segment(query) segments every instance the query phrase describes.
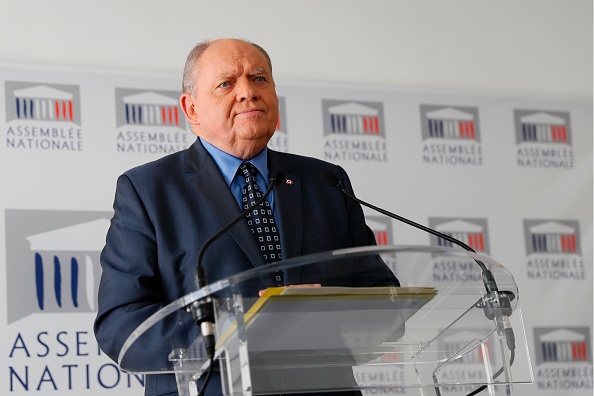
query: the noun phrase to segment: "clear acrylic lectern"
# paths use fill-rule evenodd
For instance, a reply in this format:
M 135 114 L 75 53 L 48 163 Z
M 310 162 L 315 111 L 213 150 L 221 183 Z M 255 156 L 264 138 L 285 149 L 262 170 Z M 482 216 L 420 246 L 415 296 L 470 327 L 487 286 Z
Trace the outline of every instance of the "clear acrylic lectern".
M 467 395 L 484 385 L 483 395 L 514 394 L 514 385 L 531 383 L 533 378 L 516 284 L 513 277 L 504 267 L 488 257 L 458 249 L 411 246 L 375 246 L 332 251 L 300 257 L 257 268 L 211 284 L 171 303 L 144 322 L 126 341 L 118 358 L 122 370 L 138 373 L 176 373 L 180 396 L 195 396 L 200 378 L 209 365 L 198 329 L 185 307 L 203 298 L 214 300 L 216 322 L 216 380 L 221 382 L 224 393 L 229 395 L 282 394 L 360 390 L 363 395 Z M 127 359 L 155 346 L 155 333 L 161 331 L 163 360 L 138 364 L 139 359 Z M 366 284 L 366 277 L 374 278 L 377 265 L 391 270 L 400 283 Z M 307 279 L 307 283 L 320 283 L 321 287 L 273 287 L 278 274 L 289 280 Z M 493 275 L 498 291 L 487 293 L 482 268 L 488 269 Z

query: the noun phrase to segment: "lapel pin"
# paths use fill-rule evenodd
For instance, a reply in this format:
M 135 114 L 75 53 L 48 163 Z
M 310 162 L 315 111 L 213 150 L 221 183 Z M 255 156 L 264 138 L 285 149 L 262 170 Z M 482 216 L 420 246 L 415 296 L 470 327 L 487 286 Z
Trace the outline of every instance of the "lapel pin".
M 287 185 L 293 185 L 294 182 L 290 179 L 286 179 L 285 182 Z

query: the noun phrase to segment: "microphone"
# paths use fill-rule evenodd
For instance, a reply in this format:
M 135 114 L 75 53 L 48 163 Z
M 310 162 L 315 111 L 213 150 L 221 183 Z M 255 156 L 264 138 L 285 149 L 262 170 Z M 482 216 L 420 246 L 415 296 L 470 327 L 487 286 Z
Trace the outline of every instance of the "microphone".
M 262 196 L 252 205 L 242 212 L 230 222 L 209 238 L 203 245 L 198 255 L 194 275 L 195 286 L 197 290 L 203 287 L 207 284 L 202 262 L 205 251 L 210 245 L 237 223 L 241 220 L 255 207 L 261 204 L 278 184 L 284 179 L 284 174 L 281 170 L 274 172 L 270 180 L 269 187 Z M 209 296 L 192 303 L 186 309 L 192 313 L 195 324 L 200 327 L 207 348 L 207 352 L 211 357 L 214 353 L 214 310 L 211 297 Z
M 500 310 L 501 323 L 497 320 L 498 328 L 506 332 L 508 346 L 511 350 L 515 350 L 515 340 L 509 319 L 512 312 L 511 301 L 514 297 L 513 293 L 509 291 L 500 292 L 493 274 L 480 260 L 474 260 L 479 266 L 482 271 L 482 278 L 487 294 L 483 301 L 483 307 L 486 317 L 490 320 L 497 318 L 497 311 Z M 466 244 L 448 235 L 422 225 L 413 221 L 370 204 L 357 198 L 345 189 L 339 178 L 328 170 L 324 170 L 321 175 L 324 181 L 330 186 L 339 190 L 349 198 L 359 203 L 387 216 L 436 236 L 457 245 L 470 252 L 476 253 L 476 251 Z

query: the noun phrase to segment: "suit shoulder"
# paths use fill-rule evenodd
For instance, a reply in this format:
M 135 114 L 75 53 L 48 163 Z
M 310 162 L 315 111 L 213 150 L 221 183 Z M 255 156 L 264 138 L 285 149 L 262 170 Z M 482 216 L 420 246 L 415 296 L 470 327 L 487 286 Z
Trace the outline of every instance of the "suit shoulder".
M 338 165 L 317 158 L 296 154 L 279 152 L 273 151 L 273 155 L 277 156 L 279 162 L 286 164 L 290 164 L 296 167 L 302 168 L 306 168 L 324 170 L 324 169 L 333 170 L 340 168 Z
M 124 174 L 132 178 L 138 177 L 142 175 L 157 175 L 163 172 L 171 172 L 171 170 L 183 166 L 186 150 L 183 150 L 137 166 L 127 170 Z

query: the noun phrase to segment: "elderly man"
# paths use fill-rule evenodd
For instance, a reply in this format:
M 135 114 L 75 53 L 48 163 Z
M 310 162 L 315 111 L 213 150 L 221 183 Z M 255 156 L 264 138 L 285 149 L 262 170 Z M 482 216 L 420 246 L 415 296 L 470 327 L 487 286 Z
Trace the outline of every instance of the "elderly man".
M 255 179 L 261 191 L 267 190 L 270 176 L 280 169 L 286 181 L 275 187 L 266 204 L 272 215 L 271 238 L 276 241 L 261 249 L 248 219 L 239 222 L 212 244 L 203 257 L 204 272 L 209 283 L 274 261 L 327 250 L 375 244 L 375 240 L 365 221 L 361 207 L 327 184 L 318 176 L 326 170 L 336 175 L 347 189 L 351 190 L 349 179 L 341 167 L 316 159 L 268 150 L 266 146 L 275 131 L 278 119 L 278 103 L 270 58 L 260 46 L 238 39 L 221 39 L 198 44 L 189 55 L 185 66 L 180 104 L 197 138 L 190 148 L 125 172 L 118 180 L 114 203 L 114 214 L 101 257 L 102 275 L 99 292 L 99 309 L 95 324 L 96 337 L 102 350 L 116 361 L 125 340 L 141 322 L 164 306 L 195 289 L 193 274 L 200 248 L 211 236 L 238 215 L 243 208 L 242 191 L 247 179 Z M 176 340 L 185 345 L 199 334 L 189 319 L 187 326 L 164 321 L 150 330 L 143 339 L 147 346 L 140 352 L 126 357 L 123 366 L 145 370 L 158 369 Z M 145 395 L 178 395 L 174 376 L 167 375 L 146 375 Z M 398 284 L 389 270 L 381 265 L 355 286 Z M 277 280 L 282 284 L 324 284 L 317 273 L 302 271 Z M 220 378 L 215 374 L 205 394 L 221 394 Z M 260 289 L 275 285 L 262 284 Z

